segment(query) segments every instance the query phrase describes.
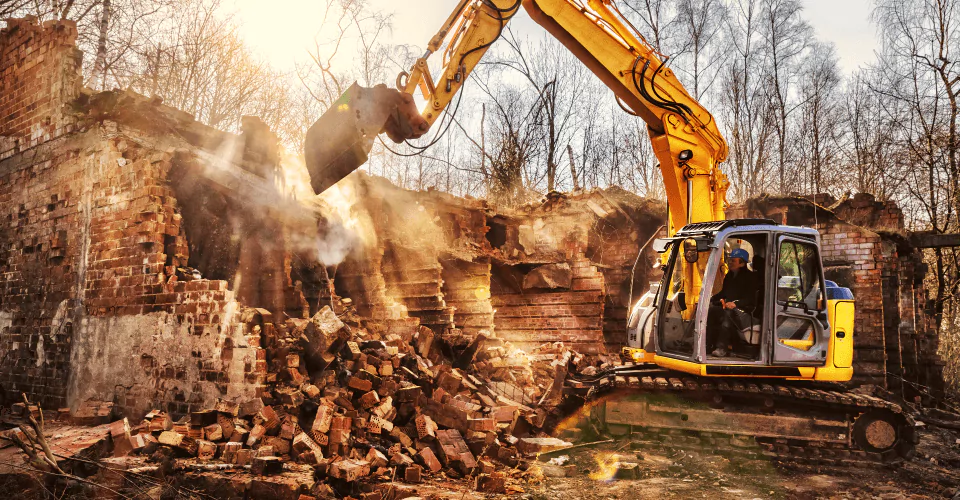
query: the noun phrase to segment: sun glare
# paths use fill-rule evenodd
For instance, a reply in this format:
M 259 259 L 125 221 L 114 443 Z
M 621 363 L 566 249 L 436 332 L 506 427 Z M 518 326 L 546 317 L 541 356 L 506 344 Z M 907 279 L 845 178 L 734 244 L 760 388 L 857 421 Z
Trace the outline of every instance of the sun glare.
M 325 42 L 337 35 L 336 18 L 329 19 L 325 26 L 323 22 L 326 2 L 315 0 L 233 0 L 235 17 L 240 29 L 241 35 L 249 47 L 257 55 L 263 58 L 276 68 L 282 70 L 292 70 L 297 61 L 309 61 L 307 51 L 315 49 L 315 38 Z M 344 54 L 352 50 L 352 41 L 348 40 L 346 46 L 341 49 Z

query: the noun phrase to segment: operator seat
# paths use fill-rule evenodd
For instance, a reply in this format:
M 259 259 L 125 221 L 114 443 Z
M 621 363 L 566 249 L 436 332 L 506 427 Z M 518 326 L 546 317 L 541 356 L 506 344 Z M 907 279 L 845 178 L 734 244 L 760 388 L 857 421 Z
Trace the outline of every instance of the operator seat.
M 740 339 L 744 344 L 752 347 L 760 345 L 761 341 L 764 303 L 765 298 L 763 293 L 765 280 L 766 265 L 766 259 L 760 255 L 759 250 L 753 260 L 752 266 L 752 270 L 758 274 L 758 289 L 755 296 L 754 307 L 751 311 L 747 311 L 753 319 L 750 326 L 740 330 L 739 335 Z

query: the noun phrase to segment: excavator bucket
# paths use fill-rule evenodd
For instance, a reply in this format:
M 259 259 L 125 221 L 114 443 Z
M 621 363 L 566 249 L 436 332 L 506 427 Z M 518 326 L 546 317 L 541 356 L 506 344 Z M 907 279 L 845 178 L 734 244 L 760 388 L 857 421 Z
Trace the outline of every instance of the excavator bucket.
M 370 88 L 353 83 L 309 129 L 305 141 L 305 158 L 314 191 L 319 194 L 338 182 L 366 162 L 374 141 L 379 133 L 384 132 L 396 143 L 423 135 L 429 127 L 418 111 L 411 95 L 380 85 Z

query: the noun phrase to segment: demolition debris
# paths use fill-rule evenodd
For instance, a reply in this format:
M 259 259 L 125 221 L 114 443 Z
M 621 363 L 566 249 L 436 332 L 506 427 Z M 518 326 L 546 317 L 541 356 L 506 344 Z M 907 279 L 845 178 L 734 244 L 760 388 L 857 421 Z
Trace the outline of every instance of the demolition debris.
M 267 386 L 260 397 L 237 403 L 221 400 L 211 407 L 176 420 L 161 410 L 150 411 L 139 425 L 131 427 L 126 418 L 109 423 L 113 404 L 91 402 L 71 417 L 68 408 L 59 416 L 74 423 L 101 424 L 94 456 L 143 457 L 147 463 L 174 460 L 182 470 L 203 470 L 203 465 L 219 464 L 217 470 L 248 470 L 253 477 L 281 474 L 297 464 L 312 467 L 318 480 L 300 493 L 321 498 L 334 494 L 364 498 L 394 498 L 394 480 L 415 485 L 435 477 L 471 481 L 478 492 L 505 493 L 508 483 L 524 475 L 530 457 L 572 445 L 542 432 L 556 421 L 561 386 L 568 371 L 585 359 L 557 342 L 527 353 L 488 333 L 478 335 L 468 344 L 457 344 L 423 326 L 384 334 L 366 326 L 347 299 L 337 303 L 338 315 L 327 305 L 309 320 L 292 319 L 275 329 L 269 312 L 250 308 L 242 313 L 247 335 L 263 338 L 268 364 Z M 39 408 L 20 403 L 14 407 L 14 418 L 39 414 Z M 9 439 L 24 433 L 19 426 L 2 435 Z

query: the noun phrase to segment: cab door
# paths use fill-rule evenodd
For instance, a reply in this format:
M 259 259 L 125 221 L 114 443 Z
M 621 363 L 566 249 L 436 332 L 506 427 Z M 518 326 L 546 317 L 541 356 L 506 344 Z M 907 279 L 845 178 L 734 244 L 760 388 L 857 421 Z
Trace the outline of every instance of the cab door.
M 823 298 L 824 288 L 822 267 L 817 244 L 810 240 L 787 236 L 779 236 L 775 264 L 776 275 L 772 330 L 768 330 L 771 340 L 773 353 L 772 360 L 774 364 L 787 365 L 823 365 L 829 336 L 829 327 Z

